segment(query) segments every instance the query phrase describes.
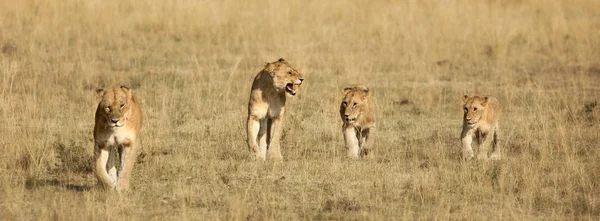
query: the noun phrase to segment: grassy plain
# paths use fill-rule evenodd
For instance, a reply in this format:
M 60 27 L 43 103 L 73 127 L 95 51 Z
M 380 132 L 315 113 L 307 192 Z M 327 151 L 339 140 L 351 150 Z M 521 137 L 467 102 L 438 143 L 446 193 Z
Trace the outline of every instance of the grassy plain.
M 519 0 L 366 1 L 262 0 L 252 1 L 32 0 L 0 0 L 0 220 L 411 220 L 417 219 L 504 220 L 559 220 L 570 219 L 599 220 L 600 211 L 600 2 L 596 0 L 551 1 Z M 98 189 L 91 169 L 93 117 L 97 101 L 93 90 L 100 86 L 115 86 L 123 83 L 130 85 L 141 100 L 145 118 L 142 140 L 143 149 L 135 169 L 131 192 L 122 196 Z M 252 79 L 266 61 L 273 61 L 282 56 L 304 71 L 306 79 L 297 96 L 290 101 L 282 143 L 285 162 L 250 162 L 245 140 L 246 105 Z M 460 161 L 461 99 L 462 94 L 484 94 L 496 96 L 505 106 L 500 145 L 504 149 L 502 162 Z M 359 82 L 372 88 L 376 100 L 378 120 L 373 136 L 374 159 L 368 160 L 346 160 L 338 111 L 342 86 Z

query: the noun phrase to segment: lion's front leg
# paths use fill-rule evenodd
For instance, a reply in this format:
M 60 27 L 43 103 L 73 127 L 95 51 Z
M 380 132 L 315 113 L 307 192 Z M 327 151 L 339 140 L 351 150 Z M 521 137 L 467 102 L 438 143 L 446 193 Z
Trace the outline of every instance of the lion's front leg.
M 113 179 L 107 170 L 109 155 L 110 148 L 106 146 L 96 143 L 94 147 L 95 167 L 95 173 L 102 186 L 109 188 L 116 188 L 116 179 Z
M 472 150 L 473 134 L 473 129 L 463 128 L 463 130 L 461 134 L 462 150 L 463 159 L 467 160 L 472 158 L 474 157 L 473 148 Z
M 492 149 L 492 153 L 490 157 L 490 159 L 495 160 L 500 160 L 501 158 L 501 153 L 500 148 L 498 144 L 499 128 L 497 125 L 496 126 L 493 132 Z
M 268 154 L 269 159 L 277 160 L 281 160 L 283 159 L 280 148 L 280 142 L 281 136 L 283 129 L 283 125 L 284 121 L 282 116 L 278 118 L 272 118 L 271 120 L 269 132 L 270 133 L 269 138 L 270 139 L 268 143 L 269 143 Z
M 346 147 L 348 151 L 347 156 L 353 158 L 359 158 L 359 150 L 360 150 L 358 137 L 357 136 L 356 129 L 353 127 L 345 127 L 343 132 L 345 141 Z
M 266 144 L 263 151 L 259 145 L 258 140 L 259 133 L 261 130 L 261 123 L 259 119 L 253 116 L 249 116 L 248 118 L 247 125 L 247 143 L 249 148 L 254 155 L 255 155 L 256 159 L 260 159 L 265 160 L 266 148 Z M 264 135 L 260 138 L 262 139 L 266 139 Z
M 132 175 L 132 173 L 137 157 L 137 151 L 139 148 L 139 142 L 137 140 L 126 144 L 123 144 L 121 148 L 119 148 L 120 156 L 120 162 L 118 174 L 117 186 L 116 190 L 119 192 L 126 191 L 129 187 L 130 180 Z

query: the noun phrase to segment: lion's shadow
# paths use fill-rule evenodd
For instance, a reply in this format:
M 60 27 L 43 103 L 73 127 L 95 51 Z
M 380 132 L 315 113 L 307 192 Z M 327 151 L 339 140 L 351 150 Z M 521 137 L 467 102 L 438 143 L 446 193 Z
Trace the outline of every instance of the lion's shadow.
M 24 186 L 28 189 L 34 189 L 36 188 L 49 186 L 65 188 L 65 189 L 73 191 L 80 192 L 90 191 L 94 187 L 90 185 L 83 185 L 73 184 L 62 180 L 54 179 L 42 179 L 28 178 Z

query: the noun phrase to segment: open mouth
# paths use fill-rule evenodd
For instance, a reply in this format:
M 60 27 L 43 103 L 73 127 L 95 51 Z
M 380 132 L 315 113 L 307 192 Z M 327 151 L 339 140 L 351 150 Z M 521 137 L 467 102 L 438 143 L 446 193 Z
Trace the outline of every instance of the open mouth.
M 296 94 L 296 90 L 297 86 L 296 85 L 292 83 L 288 83 L 286 86 L 286 92 L 290 94 L 290 95 L 294 95 Z

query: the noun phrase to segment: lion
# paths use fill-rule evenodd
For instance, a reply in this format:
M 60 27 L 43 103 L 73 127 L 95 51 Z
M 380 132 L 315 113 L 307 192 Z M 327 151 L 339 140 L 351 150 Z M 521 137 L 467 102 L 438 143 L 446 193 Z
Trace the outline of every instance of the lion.
M 247 130 L 247 142 L 249 148 L 256 159 L 266 160 L 268 155 L 269 159 L 278 160 L 283 160 L 280 149 L 280 140 L 283 128 L 286 99 L 286 96 L 295 96 L 304 79 L 301 73 L 282 58 L 272 63 L 267 63 L 264 67 L 256 76 L 252 85 L 248 107 Z
M 351 85 L 343 88 L 344 97 L 340 106 L 340 113 L 343 123 L 342 129 L 345 142 L 349 157 L 354 158 L 367 157 L 370 151 L 368 143 L 371 129 L 375 127 L 375 118 L 370 100 L 370 89 L 363 85 Z
M 479 146 L 479 150 L 477 155 L 479 159 L 485 159 L 500 160 L 500 149 L 498 146 L 499 122 L 501 118 L 501 106 L 499 102 L 496 98 L 489 96 L 477 96 L 469 97 L 468 95 L 464 95 L 462 99 L 464 106 L 463 128 L 461 133 L 462 149 L 463 159 L 470 159 L 474 157 L 472 146 L 473 139 L 476 138 Z M 491 154 L 488 152 L 491 145 Z
M 133 168 L 137 157 L 137 152 L 140 146 L 139 134 L 142 128 L 143 115 L 138 100 L 133 96 L 129 87 L 125 86 L 121 86 L 117 88 L 103 89 L 101 88 L 96 91 L 98 96 L 101 100 L 98 105 L 95 116 L 94 139 L 95 144 L 94 149 L 95 169 L 95 173 L 101 185 L 119 192 L 128 190 Z M 118 148 L 120 161 L 118 171 L 115 167 L 115 152 L 114 148 Z

